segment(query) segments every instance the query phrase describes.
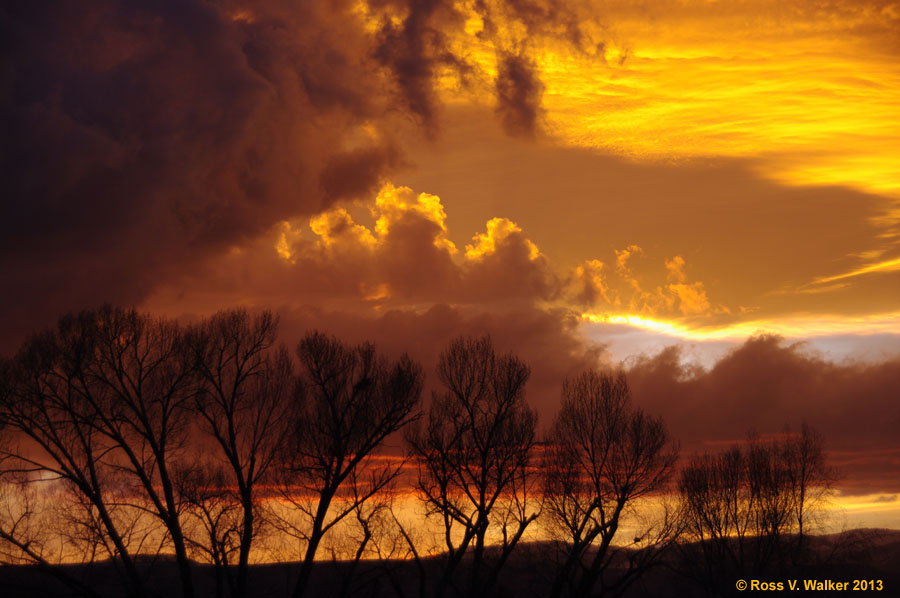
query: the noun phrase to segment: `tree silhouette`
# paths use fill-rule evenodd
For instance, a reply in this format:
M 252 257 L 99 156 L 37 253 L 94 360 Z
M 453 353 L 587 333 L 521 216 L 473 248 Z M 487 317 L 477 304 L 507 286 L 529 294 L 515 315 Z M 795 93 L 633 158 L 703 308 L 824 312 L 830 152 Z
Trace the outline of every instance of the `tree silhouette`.
M 105 307 L 93 312 L 83 312 L 78 318 L 80 323 L 73 337 L 64 336 L 63 353 L 72 353 L 86 338 L 90 344 L 90 355 L 74 373 L 77 390 L 89 405 L 90 424 L 114 449 L 117 467 L 133 480 L 136 491 L 140 491 L 149 504 L 148 508 L 164 525 L 175 554 L 182 594 L 186 598 L 192 598 L 195 594 L 190 561 L 181 520 L 181 498 L 177 495 L 173 475 L 184 450 L 199 387 L 194 353 L 177 323 L 124 309 Z
M 719 453 L 696 456 L 683 468 L 679 485 L 687 534 L 699 542 L 700 560 L 691 551 L 684 560 L 684 571 L 702 583 L 711 594 L 721 593 L 723 583 L 727 588 L 735 577 L 764 575 L 774 564 L 784 564 L 790 556 L 795 560 L 802 558 L 811 515 L 832 491 L 835 473 L 825 465 L 822 437 L 805 423 L 798 434 L 791 434 L 788 429 L 780 438 L 764 440 L 754 432 L 749 433 L 747 442 Z
M 631 397 L 624 374 L 603 373 L 591 370 L 564 382 L 562 393 L 562 406 L 548 437 L 544 471 L 545 508 L 554 527 L 561 532 L 564 539 L 562 561 L 551 592 L 551 596 L 560 596 L 567 592 L 575 596 L 592 596 L 598 585 L 601 595 L 621 591 L 636 580 L 659 555 L 662 548 L 674 541 L 677 530 L 667 512 L 657 527 L 650 527 L 636 532 L 635 545 L 641 550 L 637 558 L 629 559 L 627 570 L 608 575 L 616 552 L 611 544 L 628 509 L 632 508 L 637 500 L 664 489 L 677 458 L 677 452 L 661 419 L 651 417 L 631 405 Z
M 47 492 L 46 483 L 34 479 L 28 467 L 23 470 L 20 463 L 13 457 L 8 444 L 11 440 L 8 428 L 0 422 L 0 498 L 0 564 L 26 564 L 35 565 L 42 571 L 54 577 L 67 586 L 75 595 L 87 598 L 98 598 L 98 594 L 75 575 L 57 566 L 63 557 L 58 543 L 53 542 L 53 521 L 47 521 L 47 514 L 52 512 L 44 502 L 60 499 L 65 489 L 55 492 Z M 93 553 L 88 549 L 82 562 L 93 562 Z M 0 393 L 3 393 L 3 380 L 0 384 Z
M 16 463 L 13 470 L 65 482 L 78 494 L 92 521 L 101 528 L 110 557 L 120 564 L 129 594 L 145 596 L 144 582 L 135 564 L 132 544 L 129 521 L 135 512 L 152 512 L 172 533 L 173 543 L 180 543 L 178 560 L 185 594 L 191 596 L 192 586 L 173 488 L 168 473 L 168 458 L 183 438 L 184 427 L 178 416 L 189 391 L 189 372 L 174 326 L 132 312 L 106 307 L 99 310 L 61 317 L 57 328 L 32 337 L 5 367 L 2 413 L 2 421 L 32 445 L 19 445 L 7 456 Z M 147 491 L 150 505 L 127 505 L 119 491 L 122 486 Z
M 192 558 L 212 563 L 215 577 L 215 597 L 224 598 L 226 587 L 229 595 L 234 596 L 238 593 L 237 582 L 232 570 L 234 555 L 239 553 L 244 528 L 242 506 L 231 486 L 232 481 L 227 470 L 215 463 L 201 461 L 178 469 L 174 476 L 177 490 L 183 501 L 183 519 L 189 552 Z
M 422 368 L 406 356 L 391 362 L 377 354 L 374 345 L 366 343 L 353 348 L 319 332 L 311 332 L 300 341 L 297 352 L 301 366 L 297 393 L 289 411 L 287 432 L 282 443 L 281 464 L 286 475 L 282 491 L 284 498 L 303 519 L 300 526 L 283 519 L 281 529 L 305 542 L 306 546 L 293 596 L 300 598 L 307 590 L 316 554 L 324 535 L 338 523 L 389 484 L 400 473 L 401 463 L 378 466 L 368 462 L 387 437 L 415 419 L 423 381 Z M 347 491 L 344 497 L 338 495 L 341 490 Z
M 252 317 L 243 309 L 217 313 L 194 328 L 192 336 L 201 385 L 196 397 L 195 411 L 218 447 L 229 474 L 220 486 L 232 486 L 241 514 L 233 533 L 239 534 L 237 572 L 232 595 L 241 598 L 247 595 L 247 576 L 251 546 L 258 526 L 259 499 L 257 487 L 266 477 L 276 458 L 280 440 L 283 435 L 287 405 L 294 386 L 290 358 L 285 348 L 276 349 L 277 319 L 268 311 Z M 215 481 L 204 474 L 202 470 L 182 479 L 189 486 L 184 489 L 193 497 L 192 506 L 199 508 L 212 545 L 214 562 L 228 564 L 225 537 L 216 538 L 214 532 L 220 533 L 224 519 L 227 494 L 201 487 Z M 215 518 L 208 510 L 211 501 L 216 505 Z
M 792 549 L 792 556 L 795 561 L 806 558 L 809 530 L 815 527 L 818 517 L 830 496 L 839 477 L 838 471 L 827 465 L 825 458 L 824 439 L 820 433 L 803 421 L 799 434 L 792 434 L 790 428 L 786 427 L 784 434 L 786 439 L 779 444 L 780 456 L 786 471 L 786 483 L 789 489 L 792 522 L 791 526 L 796 534 L 796 541 Z
M 433 395 L 426 426 L 411 430 L 407 438 L 411 452 L 419 462 L 418 491 L 429 513 L 441 519 L 447 553 L 444 570 L 436 588 L 437 595 L 441 597 L 454 582 L 454 573 L 466 553 L 471 550 L 471 571 L 467 592 L 471 597 L 486 594 L 494 584 L 501 569 L 529 525 L 538 517 L 540 510 L 534 503 L 533 475 L 529 468 L 535 441 L 536 413 L 525 403 L 525 386 L 530 374 L 530 368 L 512 354 L 496 355 L 489 337 L 455 339 L 441 355 L 437 371 L 443 390 Z M 492 530 L 500 538 L 499 556 L 488 564 L 485 551 L 488 534 Z
M 497 354 L 489 337 L 454 339 L 441 354 L 436 368 L 438 385 L 422 423 L 417 409 L 423 386 L 422 368 L 406 356 L 389 361 L 369 342 L 353 347 L 320 332 L 308 332 L 296 347 L 296 360 L 277 342 L 278 320 L 271 313 L 228 310 L 189 325 L 108 306 L 62 317 L 54 328 L 31 337 L 13 358 L 0 360 L 0 559 L 6 564 L 35 564 L 82 597 L 109 594 L 146 598 L 172 580 L 154 571 L 173 572 L 182 596 L 195 596 L 194 574 L 201 590 L 214 574 L 216 597 L 249 598 L 251 554 L 281 548 L 302 561 L 290 592 L 296 598 L 310 593 L 317 555 L 324 549 L 349 556 L 333 593 L 349 597 L 365 586 L 374 594 L 384 580 L 398 594 L 482 596 L 505 594 L 510 558 L 539 517 L 554 537 L 557 557 L 549 592 L 554 598 L 623 594 L 649 568 L 667 560 L 713 594 L 728 592 L 735 578 L 757 578 L 820 558 L 808 541 L 837 477 L 826 463 L 822 436 L 806 424 L 768 439 L 751 432 L 746 441 L 719 453 L 694 456 L 680 471 L 676 512 L 664 501 L 678 452 L 662 421 L 633 406 L 625 374 L 589 370 L 564 382 L 561 408 L 541 446 L 536 443 L 536 415 L 524 399 L 530 368 L 514 354 Z M 415 493 L 435 526 L 415 528 L 394 504 L 406 481 L 400 475 L 410 458 L 416 463 Z M 383 448 L 404 430 L 408 456 L 386 454 Z M 85 581 L 106 566 L 116 573 L 98 584 Z M 687 537 L 674 554 L 682 559 L 666 560 L 673 542 Z M 361 562 L 367 554 L 387 561 L 372 567 Z M 64 562 L 98 565 L 81 569 L 57 566 Z M 211 569 L 193 568 L 193 558 L 213 564 Z M 389 559 L 411 559 L 409 566 Z

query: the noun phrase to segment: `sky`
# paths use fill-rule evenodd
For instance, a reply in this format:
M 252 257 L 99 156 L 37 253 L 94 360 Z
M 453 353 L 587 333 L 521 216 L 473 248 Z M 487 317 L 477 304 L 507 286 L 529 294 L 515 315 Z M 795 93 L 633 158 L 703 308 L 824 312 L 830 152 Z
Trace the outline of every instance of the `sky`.
M 410 351 L 430 372 L 442 347 L 456 335 L 490 333 L 497 347 L 518 353 L 533 366 L 528 395 L 546 427 L 557 410 L 561 380 L 589 367 L 625 367 L 638 405 L 664 418 L 686 455 L 741 439 L 750 427 L 771 434 L 807 421 L 819 430 L 845 475 L 841 491 L 861 504 L 900 505 L 900 75 L 900 2 L 872 0 L 573 0 L 152 0 L 37 3 L 13 0 L 0 6 L 0 167 L 4 183 L 0 229 L 0 353 L 12 354 L 29 333 L 51 325 L 61 313 L 111 302 L 187 320 L 239 305 L 278 312 L 285 343 L 316 327 L 351 341 L 372 340 L 388 352 Z

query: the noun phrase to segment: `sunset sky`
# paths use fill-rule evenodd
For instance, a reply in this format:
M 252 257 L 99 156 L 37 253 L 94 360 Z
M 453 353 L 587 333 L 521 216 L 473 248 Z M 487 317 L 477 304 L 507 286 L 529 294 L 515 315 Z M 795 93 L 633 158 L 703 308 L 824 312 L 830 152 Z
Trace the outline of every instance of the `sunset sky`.
M 596 364 L 626 366 L 637 403 L 664 418 L 687 454 L 742 438 L 750 426 L 770 434 L 806 420 L 822 432 L 845 476 L 841 492 L 900 528 L 900 170 L 900 2 L 883 0 L 572 0 L 222 0 L 96 1 L 89 3 L 6 2 L 0 10 L 3 203 L 1 225 L 0 352 L 11 355 L 29 332 L 48 326 L 62 313 L 111 301 L 186 320 L 237 305 L 277 310 L 285 342 L 292 343 L 308 328 L 324 329 L 350 341 L 371 339 L 390 352 L 410 351 L 431 372 L 440 349 L 455 335 L 490 333 L 499 349 L 517 351 L 534 368 L 528 395 L 546 426 L 556 411 L 562 378 Z

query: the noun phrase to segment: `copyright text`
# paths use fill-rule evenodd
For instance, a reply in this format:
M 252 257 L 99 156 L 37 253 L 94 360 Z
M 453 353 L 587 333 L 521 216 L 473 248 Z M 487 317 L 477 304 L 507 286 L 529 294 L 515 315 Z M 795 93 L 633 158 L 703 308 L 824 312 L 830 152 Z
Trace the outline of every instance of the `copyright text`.
M 800 590 L 807 591 L 874 591 L 879 592 L 884 590 L 883 581 L 878 579 L 860 579 L 844 581 L 813 579 L 794 579 L 781 581 L 749 580 L 738 579 L 735 585 L 739 591 L 796 591 Z

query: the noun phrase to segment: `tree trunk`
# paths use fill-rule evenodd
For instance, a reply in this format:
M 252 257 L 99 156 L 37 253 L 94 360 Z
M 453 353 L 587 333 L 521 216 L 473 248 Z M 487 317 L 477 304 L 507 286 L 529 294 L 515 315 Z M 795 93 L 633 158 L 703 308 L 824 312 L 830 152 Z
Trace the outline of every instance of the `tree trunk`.
M 299 577 L 293 593 L 293 598 L 303 598 L 307 591 L 318 546 L 322 539 L 324 522 L 332 498 L 336 492 L 336 488 L 327 488 L 321 493 L 308 545 L 300 571 Z
M 240 542 L 238 567 L 237 576 L 237 587 L 236 598 L 246 598 L 247 592 L 247 579 L 249 567 L 249 555 L 252 542 L 254 521 L 252 497 L 249 492 L 245 492 L 242 497 L 243 509 L 243 528 Z

